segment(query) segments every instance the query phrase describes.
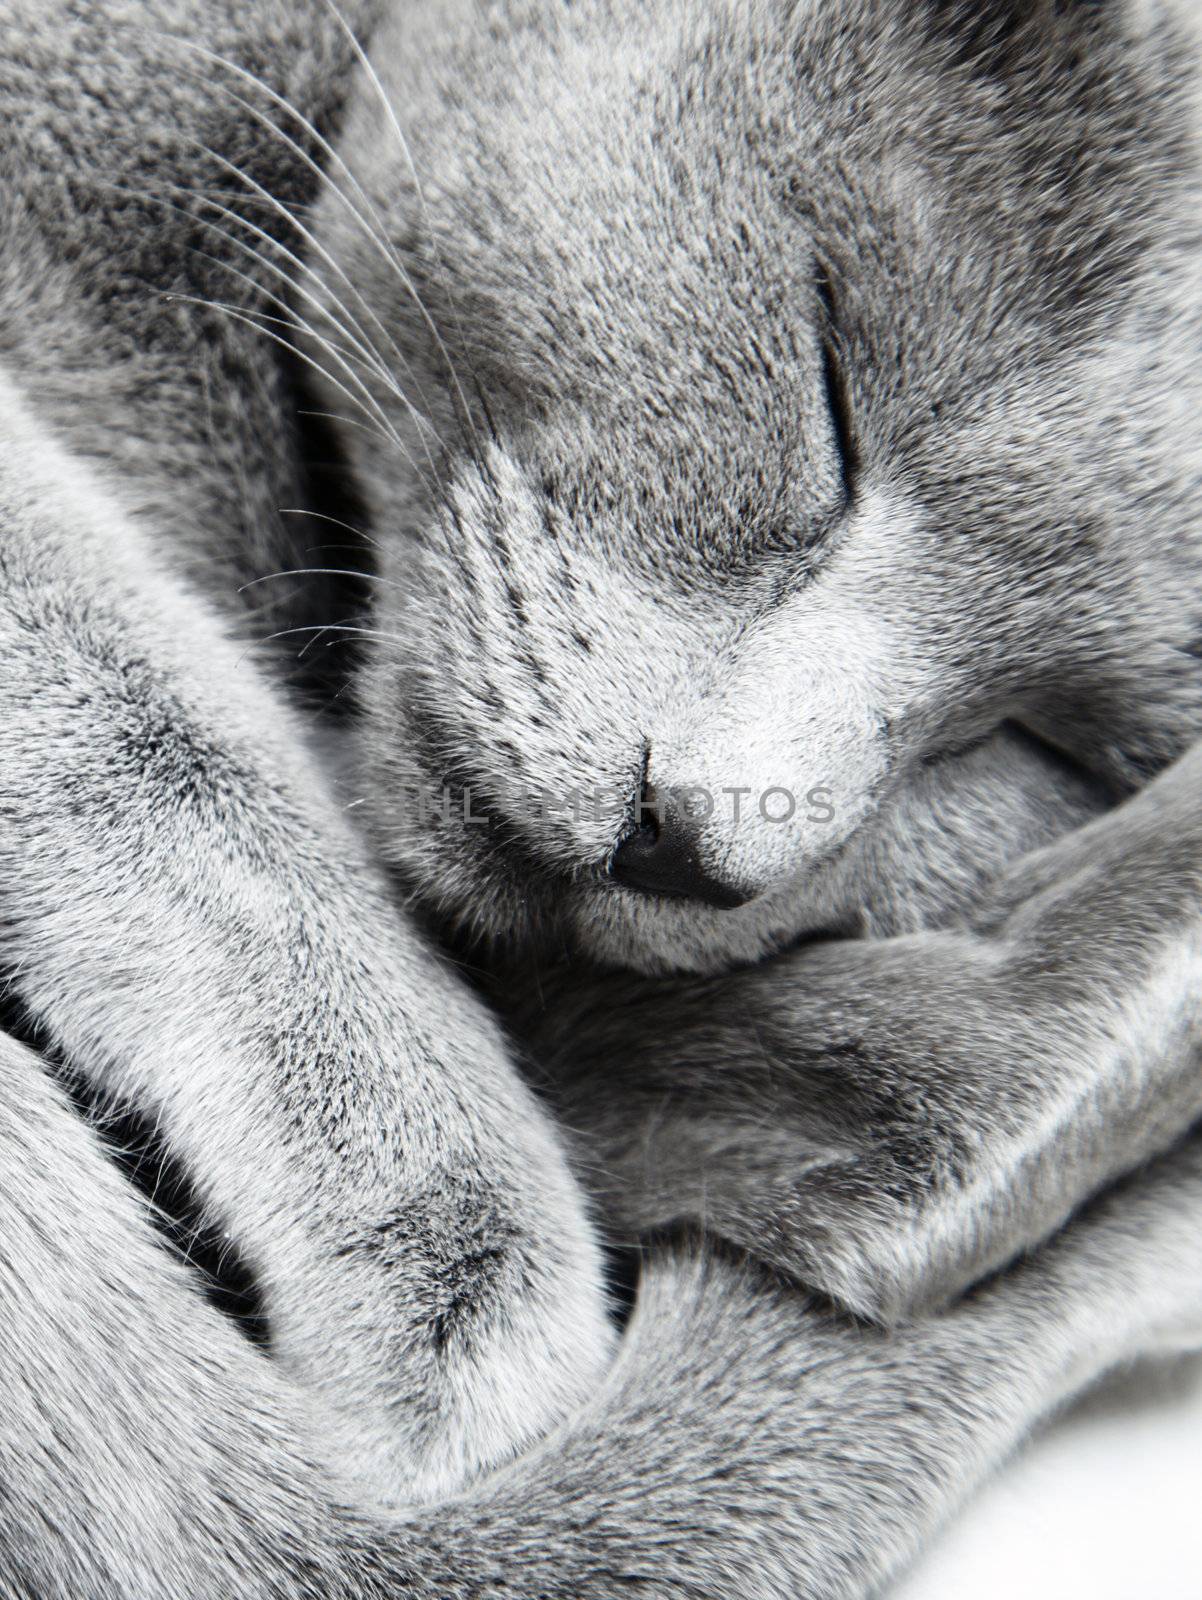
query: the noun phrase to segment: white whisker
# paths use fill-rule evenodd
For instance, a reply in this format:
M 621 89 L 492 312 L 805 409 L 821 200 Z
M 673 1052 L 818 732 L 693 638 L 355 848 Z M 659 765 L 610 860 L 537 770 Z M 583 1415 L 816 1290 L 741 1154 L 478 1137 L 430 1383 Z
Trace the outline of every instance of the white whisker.
M 298 634 L 315 633 L 320 634 L 332 632 L 360 636 L 386 642 L 405 644 L 410 643 L 404 636 L 384 633 L 373 629 L 343 624 L 317 624 L 283 629 L 266 637 L 258 643 L 269 643 L 282 638 Z
M 341 202 L 349 214 L 399 277 L 420 312 L 445 359 L 470 428 L 474 429 L 474 422 L 457 375 L 438 330 L 407 272 L 389 243 L 382 219 L 346 160 L 299 109 L 260 78 L 238 64 L 188 41 L 177 41 L 249 83 L 296 120 L 332 162 L 341 169 L 370 214 L 374 229 L 339 185 L 290 135 L 230 89 L 229 96 L 294 151 Z M 348 286 L 411 375 L 413 370 L 379 317 L 337 263 L 324 251 L 320 252 Z M 337 19 L 343 30 L 348 27 L 341 15 Z M 358 52 L 359 46 L 351 34 L 352 43 Z M 441 449 L 447 448 L 435 435 Z
M 428 210 L 409 147 L 393 106 L 373 65 L 351 27 L 332 0 L 325 0 L 326 5 L 343 32 L 382 104 L 414 179 L 420 205 L 426 214 L 427 227 L 436 251 L 438 246 L 429 225 Z M 430 330 L 445 361 L 473 436 L 478 436 L 473 414 L 449 351 L 433 319 L 418 295 L 412 281 L 392 251 L 395 267 L 412 295 Z
M 349 417 L 344 414 L 321 410 L 306 409 L 298 410 L 298 416 L 335 421 L 344 426 L 361 430 L 370 431 L 362 420 Z
M 238 592 L 242 593 L 256 585 L 281 578 L 315 575 L 327 575 L 354 578 L 407 592 L 404 585 L 377 574 L 349 569 L 340 569 L 325 567 L 313 567 L 297 569 L 288 569 L 273 573 L 261 575 L 240 586 Z
M 415 408 L 390 371 L 377 347 L 350 310 L 333 292 L 311 265 L 258 225 L 205 194 L 198 197 L 203 204 L 217 210 L 236 224 L 249 230 L 272 248 L 277 250 L 327 294 L 335 307 L 350 324 L 350 329 L 321 301 L 298 280 L 286 273 L 280 264 L 227 231 L 201 217 L 195 219 L 269 269 L 289 288 L 306 299 L 359 350 L 364 360 L 394 394 L 405 404 L 418 427 L 434 431 L 428 419 Z
M 409 408 L 420 428 L 424 422 L 389 372 L 383 367 L 373 346 L 363 347 L 326 307 L 286 273 L 281 266 L 217 224 L 152 192 L 132 191 L 112 183 L 112 190 L 164 207 L 199 224 L 264 266 L 289 288 L 306 297 L 343 337 L 362 353 L 359 363 L 370 373 L 378 376 Z M 291 306 L 287 306 L 291 320 L 256 311 L 249 314 L 299 329 L 328 351 L 367 398 L 387 438 L 399 448 L 420 476 L 424 473 L 394 429 L 386 413 L 359 375 L 351 370 L 347 353 L 338 349 Z M 250 229 L 294 261 L 299 268 L 313 276 L 312 269 L 257 226 L 204 195 L 199 197 L 202 203 L 222 212 L 234 222 Z M 251 286 L 257 296 L 264 292 L 263 286 L 231 263 L 198 250 L 194 253 Z M 344 393 L 348 393 L 327 370 L 310 362 Z M 427 444 L 424 450 L 432 472 L 437 470 Z M 191 191 L 173 185 L 175 192 L 191 197 Z M 206 302 L 218 309 L 233 310 L 217 302 Z M 365 408 L 348 394 L 360 410 Z
M 321 184 L 340 200 L 368 237 L 379 247 L 379 243 L 364 219 L 341 189 L 300 144 L 257 108 L 230 90 L 225 90 L 230 98 L 296 154 L 317 176 Z M 321 255 L 334 269 L 389 345 L 428 411 L 429 406 L 413 367 L 385 324 L 345 271 L 329 253 L 322 249 Z M 310 273 L 361 332 L 364 339 L 371 345 L 383 367 L 384 358 L 346 306 L 333 293 L 331 287 L 320 278 L 306 262 L 300 264 Z M 414 416 L 430 429 L 441 449 L 446 448 L 427 417 L 414 411 Z M 285 101 L 281 102 L 311 130 L 311 125 Z M 293 213 L 285 208 L 295 227 L 301 228 Z M 396 387 L 398 395 L 413 408 L 404 392 Z M 315 138 L 321 138 L 312 129 Z
M 397 447 L 432 493 L 434 486 L 395 429 L 388 416 L 367 385 L 351 365 L 355 358 L 342 351 L 291 307 L 287 307 L 288 316 L 279 317 L 263 311 L 254 310 L 247 313 L 263 322 L 294 329 L 305 334 L 318 346 L 329 353 L 369 402 L 371 410 L 367 415 L 374 414 L 387 439 Z M 230 264 L 198 252 L 212 262 L 256 289 L 260 288 L 253 279 Z M 318 367 L 331 381 L 335 381 L 327 369 Z M 436 470 L 428 451 L 431 469 Z M 209 302 L 217 307 L 221 303 Z
M 278 508 L 278 515 L 293 515 L 310 517 L 327 522 L 348 532 L 366 541 L 370 545 L 379 548 L 379 541 L 364 531 L 348 523 L 329 514 L 305 508 Z
M 236 306 L 202 297 L 169 292 L 164 298 L 193 304 L 220 312 L 250 327 L 279 345 L 321 375 L 348 400 L 350 404 L 363 412 L 370 422 L 370 428 L 385 444 L 397 446 L 408 456 L 403 443 L 394 435 L 379 429 L 367 408 L 332 374 L 307 352 L 267 327 L 257 317 L 278 323 L 284 319 L 269 317 L 263 313 L 248 312 Z
M 308 244 L 349 284 L 350 280 L 343 270 L 310 230 L 298 218 L 255 179 L 222 155 L 200 141 L 188 140 L 194 146 L 209 158 L 241 179 L 256 193 L 263 197 L 278 215 L 297 231 Z M 432 472 L 436 472 L 423 432 L 422 437 Z M 398 386 L 396 390 L 398 396 L 411 405 Z M 390 424 L 389 431 L 393 434 L 395 442 L 401 444 Z M 273 240 L 277 247 L 283 248 L 278 242 Z

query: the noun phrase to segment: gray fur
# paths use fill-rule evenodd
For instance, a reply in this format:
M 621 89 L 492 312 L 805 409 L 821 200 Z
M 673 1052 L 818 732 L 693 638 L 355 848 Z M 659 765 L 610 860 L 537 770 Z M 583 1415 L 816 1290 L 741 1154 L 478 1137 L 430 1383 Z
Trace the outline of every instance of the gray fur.
M 352 106 L 347 134 L 405 271 L 388 277 L 347 210 L 327 195 L 324 211 L 343 271 L 377 305 L 426 387 L 445 358 L 411 292 L 443 312 L 448 340 L 486 397 L 474 436 L 445 403 L 436 427 L 452 439 L 429 505 L 398 451 L 362 433 L 354 446 L 382 545 L 377 650 L 365 687 L 363 802 L 382 850 L 446 916 L 499 940 L 521 936 L 648 972 L 738 970 L 720 983 L 583 986 L 570 970 L 565 1018 L 545 1017 L 538 1045 L 573 1082 L 568 1120 L 606 1129 L 610 1204 L 629 1228 L 698 1221 L 886 1322 L 957 1293 L 1051 1233 L 1097 1188 L 1174 1143 L 1200 1116 L 1195 738 L 1201 730 L 1198 455 L 1187 413 L 1199 400 L 1198 128 L 1188 15 L 1118 6 L 898 6 L 887 4 L 597 4 L 497 7 L 410 5 L 385 22 L 376 45 L 408 150 L 399 160 L 377 98 Z M 608 873 L 623 815 L 643 776 L 651 788 L 827 790 L 834 816 L 777 824 L 724 807 L 694 830 L 705 871 L 751 899 L 732 911 L 627 891 Z M 1012 854 L 1039 844 L 1162 772 L 1146 793 L 1039 859 L 1040 895 L 984 887 Z M 489 806 L 490 829 L 433 824 L 397 797 L 424 780 Z M 524 787 L 609 794 L 600 816 L 525 804 Z M 947 931 L 808 949 L 797 937 L 829 930 L 902 934 L 925 923 Z
M 6 1256 L 0 1291 L 5 1330 L 0 1371 L 10 1402 L 0 1443 L 5 1600 L 179 1599 L 216 1593 L 247 1600 L 383 1600 L 384 1596 L 445 1600 L 606 1600 L 628 1592 L 679 1600 L 863 1596 L 915 1552 L 924 1527 L 947 1513 L 1038 1415 L 1107 1367 L 1151 1346 L 1172 1350 L 1196 1335 L 1202 1304 L 1195 1232 L 1202 1173 L 1196 1141 L 1074 1225 L 1062 1241 L 954 1311 L 891 1337 L 843 1321 L 751 1266 L 671 1248 L 655 1253 L 622 1358 L 573 1421 L 512 1467 L 441 1508 L 389 1518 L 349 1509 L 312 1455 L 313 1419 L 305 1400 L 198 1295 L 179 1265 L 165 1256 L 122 1182 L 25 1050 L 6 1043 L 0 1068 L 0 1147 L 7 1171 L 22 1175 L 0 1198 Z
M 1192 36 L 1157 7 L 993 3 L 442 0 L 348 9 L 371 70 L 330 8 L 216 0 L 4 1 L 0 248 L 0 844 L 10 987 L 46 1042 L 107 1095 L 148 1112 L 265 1288 L 272 1360 L 209 1307 L 33 1054 L 3 1040 L 0 1080 L 0 1593 L 3 1597 L 692 1597 L 868 1596 L 1036 1420 L 1113 1363 L 1201 1336 L 1199 1029 L 1199 683 L 1196 152 Z M 258 618 L 234 597 L 241 580 L 316 564 L 284 507 L 313 508 L 297 372 L 319 366 L 379 553 L 353 739 L 356 831 L 252 632 L 332 620 L 320 586 L 284 587 Z M 831 787 L 833 822 L 703 830 L 702 864 L 755 899 L 720 912 L 636 897 L 606 872 L 642 778 L 671 785 Z M 448 931 L 486 936 L 499 995 L 554 1092 L 574 1146 L 520 1077 L 497 1021 L 396 903 L 382 859 Z M 604 1229 L 651 1238 L 633 1322 L 613 1363 L 593 1211 Z M 417 824 L 399 794 L 407 783 L 474 789 L 496 825 Z M 530 812 L 513 788 L 605 790 L 605 823 Z M 868 937 L 797 945 L 819 929 Z
M 2 499 L 6 521 L 0 642 L 10 732 L 2 755 L 5 877 L 12 903 L 4 935 L 17 994 L 53 1044 L 105 1091 L 146 1108 L 264 1284 L 277 1355 L 330 1402 L 325 1436 L 332 1458 L 385 1498 L 449 1486 L 579 1400 L 609 1347 L 596 1251 L 556 1133 L 512 1072 L 492 1019 L 394 916 L 387 893 L 281 706 L 197 598 L 161 574 L 152 549 L 95 476 L 74 464 L 8 389 Z M 341 1357 L 328 1362 L 332 1328 Z

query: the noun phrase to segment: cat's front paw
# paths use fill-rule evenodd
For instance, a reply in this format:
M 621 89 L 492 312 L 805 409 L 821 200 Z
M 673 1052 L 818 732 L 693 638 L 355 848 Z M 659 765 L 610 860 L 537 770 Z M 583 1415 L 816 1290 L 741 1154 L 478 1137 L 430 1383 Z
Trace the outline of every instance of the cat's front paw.
M 508 1059 L 505 1042 L 485 1010 L 439 966 L 410 955 L 418 979 L 399 992 L 415 997 L 407 1014 L 396 1001 L 377 1009 L 361 985 L 359 1011 L 333 1042 L 339 1047 L 328 1075 L 309 1069 L 302 1077 L 305 1134 L 267 1149 L 244 1211 L 270 1219 L 246 1244 L 249 1259 L 260 1269 L 274 1357 L 312 1400 L 326 1457 L 363 1495 L 391 1505 L 443 1497 L 527 1447 L 585 1402 L 608 1366 L 613 1346 L 603 1254 L 559 1129 Z
M 398 1186 L 393 1207 L 344 1229 L 328 1251 L 321 1276 L 297 1281 L 276 1297 L 273 1309 L 273 1350 L 286 1369 L 310 1391 L 327 1459 L 339 1474 L 380 1504 L 399 1504 L 441 1498 L 517 1453 L 579 1407 L 592 1394 L 610 1359 L 614 1335 L 607 1313 L 599 1251 L 583 1222 L 577 1197 L 553 1203 L 554 1174 L 544 1166 L 534 1203 L 528 1184 L 499 1189 L 469 1171 L 447 1170 L 423 1190 Z
M 686 1224 L 720 1236 L 866 1319 L 891 1324 L 945 1302 L 1059 1223 L 1061 1199 L 1023 1178 L 1024 1151 L 1042 1154 L 1048 1103 L 1072 1071 L 1057 1036 L 1039 1033 L 1024 1014 L 1004 943 L 974 935 L 940 934 L 823 945 L 717 980 L 652 987 L 629 982 L 621 1010 L 610 993 L 607 1015 L 581 1009 L 573 1020 L 587 1031 L 589 1070 L 565 1081 L 566 1120 L 592 1132 L 612 1223 L 626 1235 Z

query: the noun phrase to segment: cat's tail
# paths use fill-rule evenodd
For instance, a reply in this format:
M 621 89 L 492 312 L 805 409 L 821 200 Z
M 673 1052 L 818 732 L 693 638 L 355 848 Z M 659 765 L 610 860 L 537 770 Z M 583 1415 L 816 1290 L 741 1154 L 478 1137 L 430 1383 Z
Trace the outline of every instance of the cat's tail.
M 1037 1417 L 1102 1369 L 1156 1338 L 1185 1340 L 1202 1326 L 1202 1145 L 1196 1140 L 1106 1200 L 1053 1245 L 950 1313 L 889 1336 L 852 1325 L 750 1265 L 684 1247 L 651 1254 L 632 1321 L 613 1369 L 587 1408 L 529 1453 L 452 1502 L 393 1514 L 350 1509 L 315 1459 L 303 1400 L 195 1288 L 186 1269 L 158 1244 L 142 1204 L 29 1052 L 5 1039 L 0 1044 L 0 1590 L 3 1600 L 550 1600 L 771 1600 L 869 1595 Z

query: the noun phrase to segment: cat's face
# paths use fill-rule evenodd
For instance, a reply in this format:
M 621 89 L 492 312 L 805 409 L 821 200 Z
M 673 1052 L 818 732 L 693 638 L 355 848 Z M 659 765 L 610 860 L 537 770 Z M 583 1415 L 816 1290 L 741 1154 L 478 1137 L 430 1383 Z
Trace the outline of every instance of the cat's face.
M 1139 388 L 1116 336 L 1172 203 L 1171 95 L 1090 6 L 1061 21 L 983 30 L 898 2 L 508 4 L 411 5 L 375 49 L 406 143 L 365 84 L 343 145 L 358 182 L 325 202 L 324 230 L 351 285 L 339 296 L 392 374 L 352 440 L 380 548 L 375 647 L 364 679 L 366 807 L 384 849 L 440 909 L 484 932 L 550 931 L 607 958 L 653 969 L 751 960 L 809 930 L 854 924 L 891 874 L 983 872 L 1046 828 L 1040 776 L 1028 781 L 1029 747 L 989 738 L 1015 717 L 1099 765 L 1118 771 L 1160 757 L 1142 746 L 1132 656 L 1158 660 L 1132 579 L 1130 482 L 1156 455 L 1130 413 Z

